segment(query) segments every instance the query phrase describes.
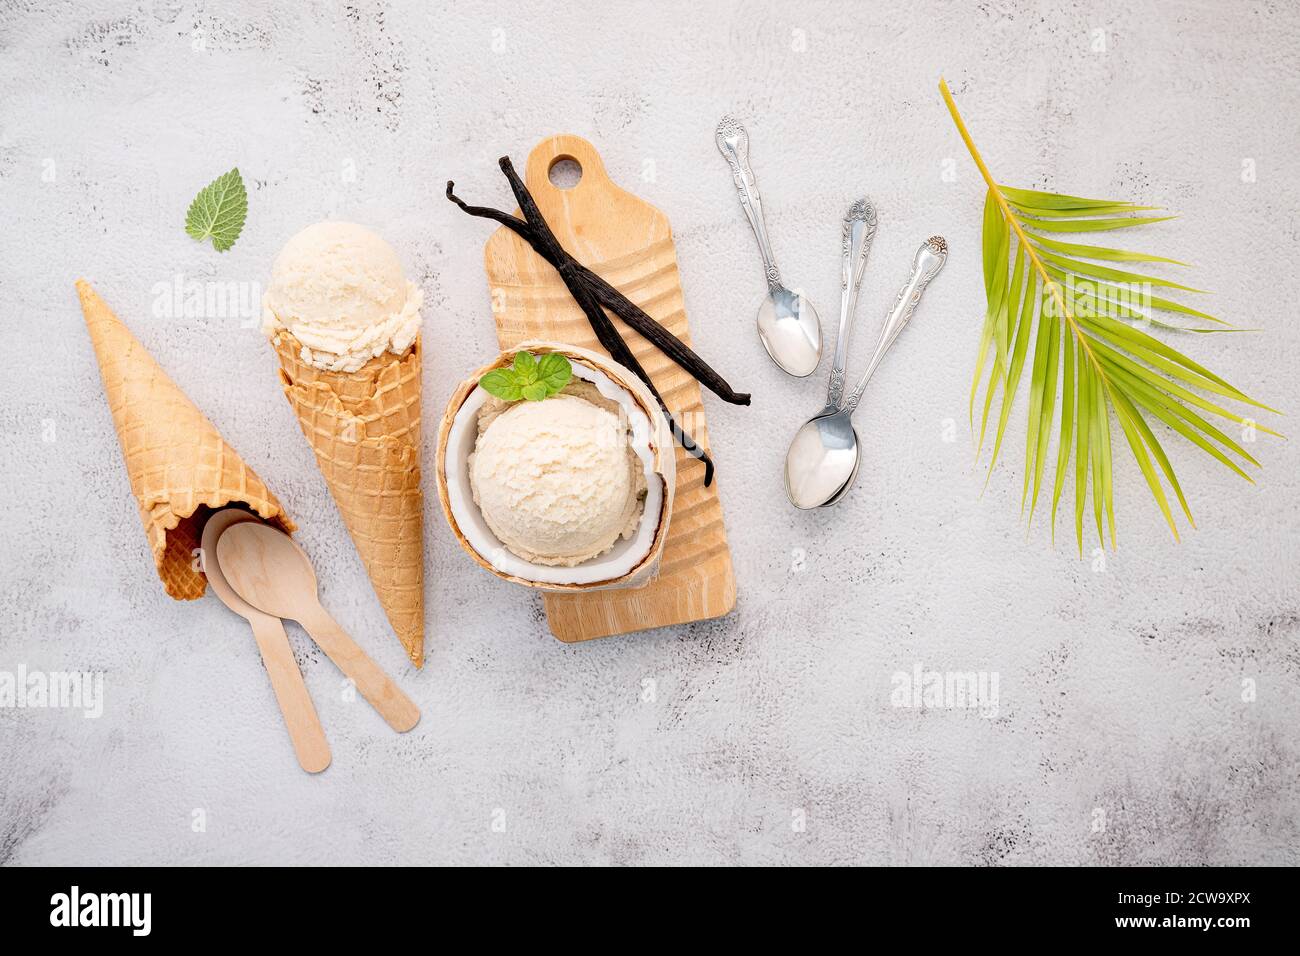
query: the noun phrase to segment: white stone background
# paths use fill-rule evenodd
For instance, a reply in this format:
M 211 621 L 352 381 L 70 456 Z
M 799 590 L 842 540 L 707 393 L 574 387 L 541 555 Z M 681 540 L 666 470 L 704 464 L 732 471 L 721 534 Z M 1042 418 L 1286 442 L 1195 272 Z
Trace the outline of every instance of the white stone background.
M 1167 205 L 1182 218 L 1129 235 L 1129 244 L 1193 262 L 1219 314 L 1259 334 L 1180 339 L 1190 353 L 1280 409 L 1299 410 L 1297 300 L 1300 14 L 1287 3 L 829 3 L 356 3 L 10 2 L 0 10 L 0 310 L 11 338 L 0 382 L 0 478 L 9 491 L 0 526 L 0 668 L 105 671 L 105 715 L 96 721 L 65 710 L 0 710 L 0 863 L 1297 863 L 1297 822 L 1297 443 L 1260 438 L 1261 480 L 1251 487 L 1174 435 L 1167 442 L 1200 524 L 1174 543 L 1125 447 L 1116 445 L 1119 551 L 1079 560 L 1067 519 L 1053 548 L 1042 515 L 1028 533 L 1018 514 L 1024 419 L 1017 409 L 1004 456 L 983 496 L 965 413 L 981 311 L 980 182 L 935 89 L 945 74 L 989 163 L 1004 182 Z M 458 379 L 495 350 L 481 251 L 490 227 L 456 212 L 441 196 L 448 177 L 471 202 L 510 205 L 495 160 L 563 130 L 591 138 L 614 178 L 670 215 L 696 347 L 755 400 L 749 409 L 706 400 L 739 590 L 737 610 L 721 620 L 566 647 L 548 636 L 538 597 L 485 575 L 453 544 L 426 476 L 428 658 L 422 673 L 406 666 L 275 377 L 271 351 L 238 317 L 156 317 L 154 284 L 188 279 L 262 283 L 282 241 L 324 216 L 366 222 L 392 241 L 426 294 L 425 414 L 436 417 Z M 316 778 L 297 769 L 247 626 L 214 599 L 173 603 L 153 574 L 72 285 L 85 275 L 298 518 L 328 606 L 421 705 L 421 725 L 398 737 L 364 704 L 343 701 L 339 672 L 293 627 L 292 640 L 333 747 L 334 765 Z M 920 238 L 939 231 L 951 241 L 949 265 L 874 381 L 858 422 L 866 458 L 856 490 L 836 509 L 800 514 L 787 504 L 780 479 L 785 439 L 820 402 L 824 380 L 789 380 L 764 357 L 751 323 L 762 281 L 756 252 L 711 133 L 728 110 L 746 121 L 779 261 L 831 320 L 838 299 L 838 221 L 853 196 L 870 193 L 882 213 L 854 349 L 860 363 Z M 998 715 L 891 707 L 892 674 L 914 668 L 999 673 Z M 235 249 L 222 255 L 183 234 L 184 211 L 198 188 L 236 164 L 249 184 L 249 221 Z

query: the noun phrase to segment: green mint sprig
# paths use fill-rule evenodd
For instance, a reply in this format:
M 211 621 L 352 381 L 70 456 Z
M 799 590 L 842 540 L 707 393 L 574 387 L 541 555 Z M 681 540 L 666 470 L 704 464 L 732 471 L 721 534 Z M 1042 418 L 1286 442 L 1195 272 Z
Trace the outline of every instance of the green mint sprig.
M 539 360 L 529 352 L 518 352 L 512 366 L 488 371 L 479 381 L 479 385 L 490 394 L 505 401 L 512 402 L 520 400 L 540 401 L 560 392 L 572 377 L 572 366 L 564 355 L 556 353 L 546 353 Z
M 185 231 L 193 238 L 200 241 L 211 238 L 215 249 L 222 252 L 229 250 L 239 236 L 245 223 L 247 211 L 247 195 L 239 170 L 234 168 L 202 189 L 190 205 L 186 216 Z

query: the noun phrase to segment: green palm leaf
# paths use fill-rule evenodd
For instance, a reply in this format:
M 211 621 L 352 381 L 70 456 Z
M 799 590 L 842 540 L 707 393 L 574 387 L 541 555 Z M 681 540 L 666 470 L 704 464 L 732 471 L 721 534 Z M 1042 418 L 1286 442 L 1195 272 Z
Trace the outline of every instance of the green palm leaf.
M 1033 240 L 1036 246 L 1070 254 L 1077 257 L 1115 261 L 1166 263 L 1182 266 L 1189 264 L 1174 259 L 1138 252 L 1089 245 L 1069 243 L 1039 235 Z
M 1024 378 L 1029 378 L 1026 445 L 1021 507 L 1030 524 L 1044 485 L 1053 434 L 1057 441 L 1053 478 L 1048 482 L 1053 539 L 1059 504 L 1073 463 L 1075 533 L 1082 556 L 1088 494 L 1101 547 L 1116 545 L 1112 456 L 1112 413 L 1156 504 L 1176 539 L 1179 531 L 1168 491 L 1194 529 L 1191 509 L 1171 461 L 1151 424 L 1158 422 L 1250 482 L 1243 464 L 1258 467 L 1260 463 L 1237 442 L 1196 410 L 1243 424 L 1255 422 L 1224 406 L 1223 399 L 1275 412 L 1149 332 L 1153 329 L 1202 333 L 1226 330 L 1178 326 L 1155 320 L 1152 312 L 1169 312 L 1226 327 L 1222 319 L 1151 292 L 1151 288 L 1201 294 L 1202 290 L 1159 276 L 1100 263 L 1186 266 L 1174 258 L 1060 239 L 1056 235 L 1111 231 L 1154 224 L 1174 217 L 1139 215 L 1157 207 L 1002 186 L 991 176 L 944 81 L 939 88 L 960 135 L 987 185 L 983 222 L 984 280 L 987 306 L 970 396 L 971 426 L 982 381 L 985 385 L 976 456 L 982 451 L 996 391 L 1002 394 L 986 481 L 992 476 L 1013 405 Z

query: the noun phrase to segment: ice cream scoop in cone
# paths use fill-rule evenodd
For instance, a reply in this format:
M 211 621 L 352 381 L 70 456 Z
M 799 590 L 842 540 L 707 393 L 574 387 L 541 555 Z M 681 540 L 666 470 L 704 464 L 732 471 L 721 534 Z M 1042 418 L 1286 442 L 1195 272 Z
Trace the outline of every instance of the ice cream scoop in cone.
M 393 249 L 370 231 L 349 223 L 320 223 L 294 236 L 278 256 L 265 300 L 263 326 L 279 359 L 281 386 L 300 423 L 392 627 L 414 665 L 422 667 L 424 635 L 422 505 L 420 462 L 421 351 L 418 337 L 420 290 L 405 280 Z
M 131 484 L 157 570 L 168 594 L 176 599 L 193 600 L 203 595 L 206 583 L 196 558 L 204 522 L 213 511 L 231 505 L 242 505 L 289 533 L 295 529 L 278 500 L 148 353 L 87 282 L 78 279 L 77 288 Z

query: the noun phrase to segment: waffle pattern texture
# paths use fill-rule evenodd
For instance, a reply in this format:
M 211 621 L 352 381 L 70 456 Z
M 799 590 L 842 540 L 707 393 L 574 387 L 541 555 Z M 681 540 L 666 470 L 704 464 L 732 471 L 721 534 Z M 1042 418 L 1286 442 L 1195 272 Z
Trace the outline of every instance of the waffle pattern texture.
M 195 600 L 204 594 L 207 585 L 195 559 L 204 523 L 213 510 L 240 504 L 290 534 L 295 527 L 278 500 L 164 371 L 84 279 L 76 283 L 129 478 L 156 567 L 168 595 L 179 600 Z
M 390 623 L 415 666 L 423 665 L 424 621 L 423 586 L 423 524 L 420 459 L 421 389 L 421 344 L 418 339 L 404 355 L 384 353 L 354 372 L 327 372 L 301 361 L 302 345 L 288 332 L 279 332 L 272 342 L 280 362 L 280 379 L 285 394 L 312 449 Z

